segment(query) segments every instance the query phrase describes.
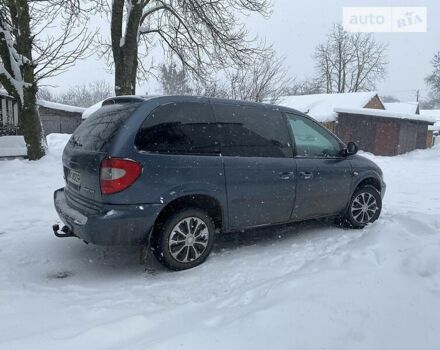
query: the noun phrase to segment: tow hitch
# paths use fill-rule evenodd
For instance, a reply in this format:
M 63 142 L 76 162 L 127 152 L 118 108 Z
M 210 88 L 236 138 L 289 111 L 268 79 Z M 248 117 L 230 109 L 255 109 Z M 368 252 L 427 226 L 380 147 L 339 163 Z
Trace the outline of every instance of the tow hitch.
M 77 237 L 67 226 L 63 226 L 61 230 L 62 233 L 58 232 L 60 229 L 59 225 L 58 224 L 54 224 L 52 227 L 53 230 L 56 237 L 62 238 L 71 237 Z

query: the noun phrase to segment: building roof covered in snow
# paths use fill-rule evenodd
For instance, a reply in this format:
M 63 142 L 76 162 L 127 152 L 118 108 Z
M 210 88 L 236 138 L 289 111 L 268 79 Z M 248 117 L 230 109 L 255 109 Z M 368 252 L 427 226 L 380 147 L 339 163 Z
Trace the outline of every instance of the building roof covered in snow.
M 86 109 L 86 108 L 75 106 L 52 102 L 40 99 L 38 99 L 37 103 L 39 104 L 38 105 L 43 107 L 67 112 L 78 113 L 83 113 Z
M 389 111 L 400 113 L 409 114 L 419 114 L 419 103 L 417 102 L 392 102 L 390 103 L 384 103 L 385 109 Z
M 377 96 L 377 92 L 358 92 L 356 93 L 321 94 L 293 96 L 284 96 L 280 98 L 278 104 L 280 105 L 298 110 L 311 116 L 321 122 L 328 122 L 336 120 L 337 114 L 334 108 L 362 108 L 368 105 L 371 100 Z
M 1 88 L 0 89 L 0 96 L 4 96 L 13 98 L 8 94 L 8 93 L 5 89 Z
M 364 115 L 380 117 L 386 118 L 403 119 L 430 123 L 434 123 L 436 121 L 432 117 L 424 115 L 405 113 L 400 113 L 387 110 L 374 109 L 366 108 L 335 108 L 335 112 L 339 113 L 343 113 L 355 115 Z
M 416 114 L 418 110 L 418 103 L 383 103 L 376 92 L 357 92 L 355 93 L 323 94 L 319 94 L 296 96 L 285 96 L 280 98 L 279 104 L 291 108 L 298 110 L 309 115 L 320 122 L 328 122 L 335 121 L 339 113 L 343 113 L 355 115 L 365 115 L 375 117 L 379 117 L 412 120 L 433 123 L 435 120 L 430 116 Z
M 423 115 L 430 116 L 434 118 L 436 120 L 440 121 L 440 109 L 422 110 L 424 109 L 420 110 L 420 114 Z

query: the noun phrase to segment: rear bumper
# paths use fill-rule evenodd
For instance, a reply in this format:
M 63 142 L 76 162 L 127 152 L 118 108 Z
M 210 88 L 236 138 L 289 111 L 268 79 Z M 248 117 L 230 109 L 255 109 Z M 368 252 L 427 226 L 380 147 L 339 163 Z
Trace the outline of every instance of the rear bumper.
M 87 242 L 99 245 L 140 245 L 145 244 L 148 240 L 151 229 L 163 205 L 156 204 L 136 205 L 110 205 L 104 204 L 99 213 L 91 215 L 69 205 L 63 188 L 54 191 L 54 200 L 55 208 L 60 218 L 73 234 Z

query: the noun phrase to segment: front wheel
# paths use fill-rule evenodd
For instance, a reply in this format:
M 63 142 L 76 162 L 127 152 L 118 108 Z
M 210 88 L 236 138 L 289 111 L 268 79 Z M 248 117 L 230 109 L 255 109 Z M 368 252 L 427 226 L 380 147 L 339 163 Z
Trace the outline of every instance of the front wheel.
M 154 249 L 155 256 L 163 265 L 173 270 L 183 270 L 192 268 L 204 262 L 210 253 L 213 245 L 215 228 L 211 218 L 202 210 L 189 208 L 179 211 L 169 217 L 159 231 Z
M 382 202 L 380 194 L 376 189 L 370 186 L 365 186 L 355 191 L 351 199 L 344 218 L 347 226 L 355 228 L 362 228 L 378 219 L 380 215 L 382 207 Z

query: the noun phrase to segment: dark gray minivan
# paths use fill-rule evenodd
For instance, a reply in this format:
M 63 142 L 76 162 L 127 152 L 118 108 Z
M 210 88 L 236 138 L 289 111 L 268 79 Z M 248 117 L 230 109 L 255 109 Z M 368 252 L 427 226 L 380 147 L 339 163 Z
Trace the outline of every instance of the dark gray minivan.
M 127 96 L 111 98 L 103 102 L 103 106 L 80 125 L 64 148 L 63 161 L 66 186 L 54 192 L 55 207 L 65 225 L 59 233 L 59 225 L 54 225 L 54 233 L 60 237 L 76 236 L 87 242 L 102 245 L 149 245 L 158 260 L 169 268 L 176 270 L 191 268 L 203 262 L 210 253 L 216 233 L 241 230 L 267 225 L 272 225 L 331 216 L 349 227 L 362 227 L 376 220 L 380 215 L 385 186 L 381 169 L 370 160 L 355 154 L 358 148 L 354 143 L 344 144 L 334 135 L 311 118 L 295 110 L 273 105 L 202 97 L 174 96 L 146 97 Z

